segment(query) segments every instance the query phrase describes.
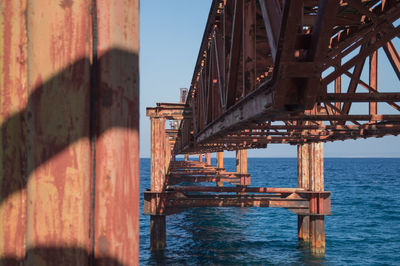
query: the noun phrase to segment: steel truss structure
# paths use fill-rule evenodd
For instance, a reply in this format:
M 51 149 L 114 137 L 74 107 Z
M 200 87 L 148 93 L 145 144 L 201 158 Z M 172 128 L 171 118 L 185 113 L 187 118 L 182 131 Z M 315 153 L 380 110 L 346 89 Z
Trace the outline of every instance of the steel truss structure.
M 396 135 L 400 134 L 400 83 L 390 87 L 378 86 L 378 74 L 382 72 L 379 62 L 389 62 L 393 75 L 385 72 L 385 76 L 395 76 L 400 80 L 400 58 L 396 48 L 400 31 L 400 0 L 322 0 L 318 1 L 306 0 L 213 0 L 194 73 L 186 102 L 178 104 L 160 103 L 156 107 L 146 109 L 152 124 L 152 167 L 151 171 L 152 187 L 145 194 L 145 213 L 151 215 L 151 249 L 156 250 L 165 248 L 165 216 L 190 207 L 281 207 L 289 209 L 298 215 L 298 236 L 300 241 L 309 242 L 312 254 L 322 256 L 325 252 L 324 215 L 330 215 L 330 192 L 324 192 L 323 157 L 323 142 L 351 139 Z M 263 148 L 272 143 L 286 143 L 298 146 L 298 188 L 270 188 L 250 187 L 250 177 L 247 172 L 247 149 Z M 237 169 L 235 173 L 227 173 L 223 168 L 223 150 L 236 150 Z M 218 187 L 176 186 L 185 181 L 194 182 L 216 182 Z M 165 129 L 165 120 L 179 120 L 179 128 Z M 217 152 L 217 167 L 211 167 L 210 152 Z M 199 162 L 188 161 L 187 154 L 200 154 Z M 177 154 L 186 154 L 184 162 L 174 160 Z M 233 183 L 236 187 L 223 187 L 223 182 Z M 206 153 L 206 163 L 202 163 L 202 153 Z
M 187 101 L 187 107 L 195 115 L 181 124 L 179 141 L 175 148 L 175 153 L 232 150 L 240 148 L 264 148 L 269 143 L 288 143 L 292 144 L 397 135 L 400 127 L 400 90 L 395 87 L 378 88 L 378 53 L 387 57 L 396 75 L 400 78 L 400 58 L 393 41 L 400 31 L 398 23 L 400 12 L 399 1 L 366 1 L 362 0 L 334 1 L 318 1 L 238 0 L 234 1 L 214 1 L 209 16 Z M 353 103 L 366 103 L 369 107 L 361 109 Z M 363 70 L 369 74 L 362 78 Z M 386 104 L 389 108 L 377 108 Z

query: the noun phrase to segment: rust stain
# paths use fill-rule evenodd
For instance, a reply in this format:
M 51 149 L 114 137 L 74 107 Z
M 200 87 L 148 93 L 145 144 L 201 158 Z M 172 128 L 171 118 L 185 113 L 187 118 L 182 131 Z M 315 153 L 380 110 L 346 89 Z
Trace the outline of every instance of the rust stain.
M 107 239 L 107 255 L 116 259 L 123 265 L 138 265 L 139 241 L 138 229 L 139 223 L 139 174 L 138 109 L 139 105 L 138 84 L 133 82 L 138 74 L 138 21 L 139 17 L 138 6 L 139 0 L 97 0 L 98 34 L 98 81 L 100 85 L 98 89 L 99 101 L 97 113 L 98 124 L 97 129 L 98 139 L 96 143 L 96 181 L 95 240 L 95 258 L 101 257 L 104 250 L 104 245 L 98 241 L 102 235 Z
M 25 8 L 25 1 L 4 0 L 0 5 L 0 109 L 0 217 L 0 257 L 5 257 L 10 256 L 20 259 L 24 257 L 25 249 L 24 243 L 25 239 L 24 234 L 26 224 L 25 220 L 26 198 L 25 185 L 26 159 L 25 154 L 26 148 L 25 141 L 25 127 L 23 115 L 23 111 L 26 106 L 27 101 L 26 80 L 26 65 L 18 61 L 18 56 L 23 57 L 26 48 L 25 25 L 25 17 L 22 12 Z
M 60 5 L 63 9 L 67 8 L 71 8 L 73 4 L 73 0 L 62 0 L 60 4 Z
M 109 247 L 110 246 L 106 236 L 105 235 L 101 235 L 98 239 L 97 244 L 98 242 L 98 247 L 99 251 L 102 255 L 106 255 L 108 253 Z
M 91 44 L 86 37 L 91 34 L 91 25 L 90 10 L 92 1 L 84 0 L 67 1 L 63 1 L 65 8 L 59 8 L 61 2 L 50 0 L 31 0 L 28 7 L 29 41 L 29 83 L 30 96 L 27 112 L 30 118 L 27 122 L 29 127 L 28 146 L 30 150 L 28 157 L 29 180 L 27 187 L 28 199 L 26 245 L 30 248 L 27 258 L 27 264 L 35 265 L 35 262 L 52 260 L 55 265 L 83 265 L 87 263 L 91 242 L 89 238 L 89 223 L 91 200 L 90 180 L 91 172 L 89 131 L 90 89 L 90 68 Z M 54 247 L 59 249 L 49 258 L 48 250 L 36 247 Z

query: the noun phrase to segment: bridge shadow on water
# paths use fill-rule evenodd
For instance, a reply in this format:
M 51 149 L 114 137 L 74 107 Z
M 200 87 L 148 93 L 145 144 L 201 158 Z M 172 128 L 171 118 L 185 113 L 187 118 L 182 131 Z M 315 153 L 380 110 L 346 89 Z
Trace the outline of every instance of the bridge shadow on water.
M 92 154 L 96 140 L 109 130 L 115 128 L 121 128 L 138 132 L 139 109 L 137 68 L 134 74 L 127 75 L 127 71 L 132 71 L 132 66 L 138 68 L 138 54 L 115 48 L 107 51 L 93 65 L 90 58 L 82 58 L 65 67 L 58 73 L 47 80 L 43 80 L 40 74 L 35 75 L 36 80 L 30 80 L 31 89 L 27 89 L 25 85 L 20 84 L 20 88 L 7 88 L 7 84 L 1 96 L 4 97 L 0 118 L 8 117 L 1 123 L 0 132 L 0 207 L 3 211 L 2 220 L 9 218 L 7 212 L 19 208 L 25 214 L 24 200 L 19 201 L 20 206 L 16 206 L 12 196 L 27 190 L 27 185 L 34 172 L 42 166 L 46 168 L 52 164 L 51 172 L 45 173 L 53 176 L 53 184 L 61 190 L 64 183 L 73 182 L 94 184 L 94 177 L 91 172 L 96 162 Z M 86 262 L 91 260 L 100 265 L 123 265 L 114 259 L 106 256 L 93 259 L 93 254 L 79 247 L 50 246 L 32 247 L 27 252 L 27 257 L 40 254 L 43 265 L 76 265 L 77 261 Z M 0 265 L 22 265 L 24 261 L 11 256 L 0 258 Z M 28 104 L 21 111 L 10 115 L 11 102 L 24 102 Z M 28 215 L 20 215 L 18 223 L 23 224 L 19 229 L 25 230 L 26 219 L 33 219 Z M 69 176 L 66 167 L 84 171 L 82 175 Z M 6 246 L 18 245 L 22 243 L 9 243 L 0 235 Z M 94 189 L 87 186 L 87 195 L 92 195 Z M 73 198 L 63 199 L 63 191 L 59 199 L 73 202 Z M 44 189 L 36 189 L 35 193 L 47 193 Z M 129 95 L 126 95 L 127 88 L 122 87 L 129 83 Z M 18 231 L 14 234 L 25 235 L 25 231 Z M 90 196 L 86 196 L 89 203 L 85 206 L 91 206 Z M 93 215 L 94 209 L 84 210 Z M 124 80 L 120 81 L 119 76 L 122 72 Z M 90 180 L 75 180 L 84 177 Z M 21 91 L 20 95 L 15 94 L 16 90 Z M 44 171 L 40 169 L 39 174 L 43 175 Z M 28 76 L 31 69 L 27 66 Z M 35 73 L 41 73 L 36 68 Z M 28 91 L 32 92 L 27 98 Z M 73 240 L 76 236 L 70 236 Z M 63 209 L 57 210 L 62 213 Z

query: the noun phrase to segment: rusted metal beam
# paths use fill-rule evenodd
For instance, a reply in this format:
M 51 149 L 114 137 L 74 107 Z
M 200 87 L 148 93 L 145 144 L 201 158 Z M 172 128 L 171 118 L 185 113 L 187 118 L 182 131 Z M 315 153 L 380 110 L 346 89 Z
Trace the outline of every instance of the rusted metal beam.
M 242 40 L 243 42 L 242 47 L 243 61 L 242 65 L 243 81 L 243 92 L 241 96 L 243 97 L 249 92 L 255 90 L 256 86 L 257 64 L 257 48 L 256 17 L 257 8 L 256 4 L 257 0 L 244 0 L 243 3 L 243 29 Z
M 337 1 L 321 0 L 323 1 L 318 1 L 318 8 L 316 20 L 312 30 L 310 45 L 307 56 L 309 61 L 312 61 L 317 67 L 318 77 L 311 77 L 307 80 L 307 84 L 305 89 L 304 104 L 306 109 L 310 109 L 313 107 L 317 97 L 323 93 L 320 81 L 320 77 L 323 69 L 323 63 L 329 47 L 329 43 L 333 30 L 338 7 Z
M 223 152 L 218 152 L 216 153 L 217 159 L 216 157 L 217 163 L 217 170 L 219 169 L 223 169 L 224 165 L 223 158 Z M 217 186 L 220 187 L 224 186 L 222 181 L 218 181 L 220 182 L 217 182 Z
M 323 148 L 323 143 L 313 143 L 309 145 L 309 161 L 310 165 L 309 172 L 309 189 L 313 192 L 320 192 L 324 191 L 324 183 Z M 310 248 L 313 255 L 319 256 L 323 256 L 325 253 L 325 236 L 324 215 L 310 215 Z M 314 203 L 313 207 L 316 205 Z
M 25 244 L 27 197 L 26 191 L 27 173 L 27 151 L 26 134 L 27 130 L 26 117 L 26 107 L 28 103 L 27 76 L 27 43 L 26 28 L 27 24 L 26 7 L 26 1 L 5 0 L 1 2 L 0 7 L 0 121 L 1 128 L 0 133 L 0 229 L 0 258 L 10 257 L 23 262 L 25 255 Z
M 323 100 L 329 101 L 332 102 L 399 102 L 400 100 L 400 92 L 398 93 L 388 93 L 382 92 L 380 93 L 371 91 L 370 93 L 329 93 L 324 96 L 323 95 Z M 378 112 L 374 112 L 369 115 L 376 115 L 377 113 Z
M 27 65 L 27 87 L 19 88 L 22 97 L 24 89 L 30 93 L 26 113 L 22 115 L 27 121 L 27 170 L 24 177 L 28 180 L 26 190 L 26 232 L 20 230 L 19 235 L 26 235 L 25 243 L 26 247 L 25 264 L 30 265 L 43 265 L 47 264 L 60 265 L 86 265 L 90 259 L 92 231 L 90 229 L 93 211 L 91 207 L 92 195 L 91 185 L 92 175 L 90 132 L 90 103 L 92 40 L 91 17 L 92 1 L 78 0 L 72 4 L 60 5 L 59 1 L 43 0 L 28 0 L 22 11 L 14 2 L 15 10 L 9 10 L 11 14 L 16 12 L 17 17 L 6 19 L 21 20 L 26 15 L 27 34 L 27 55 L 14 51 L 10 64 L 20 57 L 21 63 Z M 15 48 L 24 50 L 26 40 L 20 39 L 17 43 L 14 41 Z M 20 38 L 24 33 L 15 33 Z M 9 46 L 5 52 L 12 52 Z M 5 35 L 6 40 L 12 36 Z M 21 223 L 19 229 L 24 229 Z M 9 245 L 22 244 L 18 242 Z
M 165 150 L 164 146 L 165 134 L 165 118 L 153 117 L 151 119 L 151 192 L 160 192 L 164 190 L 166 169 L 165 166 Z M 165 232 L 166 224 L 165 217 L 156 215 L 150 217 L 150 221 L 151 225 L 150 230 L 150 250 L 164 250 L 166 243 Z M 152 204 L 156 204 L 153 201 Z
M 116 5 L 114 1 L 100 1 L 81 0 L 60 2 L 47 0 L 12 1 L 7 0 L 0 3 L 0 118 L 1 130 L 0 144 L 3 148 L 0 154 L 1 217 L 0 228 L 0 257 L 5 259 L 9 256 L 19 260 L 18 264 L 37 265 L 85 265 L 95 263 L 99 265 L 138 265 L 139 214 L 138 99 L 138 62 L 139 44 L 138 25 L 139 13 L 137 0 L 129 0 Z
M 127 0 L 123 2 L 116 0 L 96 0 L 97 20 L 97 40 L 96 44 L 98 73 L 97 80 L 97 131 L 95 175 L 96 173 L 95 191 L 94 254 L 96 259 L 107 256 L 113 258 L 112 262 L 101 261 L 95 264 L 104 265 L 138 265 L 139 251 L 139 121 L 139 77 L 138 73 L 139 43 L 139 0 Z M 84 9 L 87 13 L 91 10 Z M 74 6 L 78 6 L 75 2 Z
M 301 144 L 297 146 L 298 173 L 298 187 L 305 190 L 309 190 L 309 159 L 310 161 L 309 154 L 309 144 Z M 306 215 L 298 215 L 298 238 L 300 242 L 310 242 L 310 216 Z
M 279 0 L 258 0 L 263 18 L 266 31 L 267 31 L 268 41 L 269 46 L 271 50 L 271 54 L 274 61 L 275 62 L 277 54 L 278 48 L 279 37 L 281 28 L 282 16 L 281 6 Z
M 229 58 L 229 63 L 227 79 L 227 108 L 235 104 L 236 100 L 236 96 L 238 83 L 238 74 L 240 69 L 239 65 L 240 59 L 242 42 L 243 10 L 243 0 L 235 0 L 234 9 L 232 31 L 231 44 Z
M 376 50 L 370 55 L 369 60 L 369 85 L 375 90 L 370 92 L 370 94 L 375 94 L 375 91 L 378 91 L 378 50 Z M 374 101 L 369 103 L 369 114 L 371 115 L 375 115 L 378 113 L 378 109 L 377 102 Z M 376 38 L 373 38 L 372 41 L 376 41 Z
M 259 193 L 284 193 L 282 194 L 291 193 L 303 192 L 306 190 L 302 188 L 282 188 L 260 187 L 222 187 L 200 186 L 168 186 L 166 191 L 170 191 L 193 192 L 236 192 Z
M 211 166 L 211 154 L 210 153 L 206 153 L 206 165 Z
M 394 70 L 399 80 L 400 80 L 400 57 L 397 51 L 392 42 L 393 41 L 390 41 L 384 45 L 383 48 Z
M 167 191 L 162 193 L 147 191 L 144 195 L 145 206 L 144 207 L 144 213 L 147 215 L 168 215 L 176 213 L 184 209 L 200 207 L 273 207 L 286 208 L 298 214 L 318 216 L 331 215 L 330 204 L 330 192 L 308 192 L 304 191 L 298 192 L 292 192 L 286 191 L 282 192 L 275 192 L 272 194 L 197 194 L 186 194 L 182 191 Z M 158 208 L 155 206 L 162 206 L 162 208 Z M 216 186 L 212 188 L 218 189 Z
M 271 92 L 267 91 L 268 92 L 257 90 L 252 95 L 247 97 L 242 101 L 236 105 L 225 112 L 224 117 L 219 118 L 213 122 L 195 136 L 196 142 L 199 143 L 203 141 L 217 133 L 221 133 L 224 131 L 229 131 L 229 129 L 244 123 L 249 120 L 258 118 L 265 114 L 272 107 L 273 97 Z
M 162 117 L 168 120 L 180 120 L 187 119 L 191 118 L 191 112 L 189 109 L 185 108 L 185 104 L 177 104 L 174 106 L 169 106 L 165 104 L 152 108 L 146 108 L 146 115 L 149 117 Z
M 236 150 L 236 173 L 241 174 L 247 174 L 247 150 L 245 149 L 238 149 L 240 150 Z M 240 186 L 245 186 L 250 185 L 250 177 L 248 178 L 241 178 L 240 181 Z M 239 194 L 243 194 L 245 193 L 239 192 Z

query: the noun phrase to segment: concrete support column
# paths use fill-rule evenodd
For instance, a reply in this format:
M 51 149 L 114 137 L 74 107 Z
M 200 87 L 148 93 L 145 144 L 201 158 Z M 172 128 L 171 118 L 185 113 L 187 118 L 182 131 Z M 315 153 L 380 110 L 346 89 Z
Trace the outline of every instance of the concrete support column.
M 203 154 L 199 154 L 199 162 L 203 162 Z
M 206 164 L 207 166 L 211 166 L 211 154 L 210 153 L 206 153 L 205 155 L 206 159 Z
M 189 161 L 189 155 L 187 154 L 184 155 L 184 160 L 185 162 Z
M 165 161 L 165 120 L 164 118 L 152 117 L 151 120 L 151 191 L 155 192 L 159 192 L 163 191 L 165 182 L 165 172 L 166 174 Z M 158 250 L 162 250 L 165 248 L 166 240 L 166 221 L 164 215 L 151 215 L 150 220 L 151 225 L 150 228 L 150 236 L 151 240 L 150 242 L 151 246 L 150 247 L 152 251 Z
M 224 167 L 223 158 L 223 152 L 217 152 L 216 157 L 217 155 L 217 169 L 222 169 Z M 222 181 L 218 181 L 217 184 L 218 187 L 223 187 L 223 183 Z

